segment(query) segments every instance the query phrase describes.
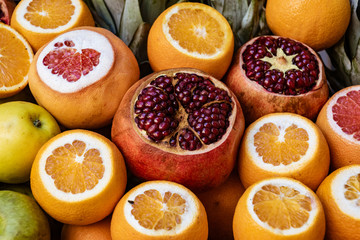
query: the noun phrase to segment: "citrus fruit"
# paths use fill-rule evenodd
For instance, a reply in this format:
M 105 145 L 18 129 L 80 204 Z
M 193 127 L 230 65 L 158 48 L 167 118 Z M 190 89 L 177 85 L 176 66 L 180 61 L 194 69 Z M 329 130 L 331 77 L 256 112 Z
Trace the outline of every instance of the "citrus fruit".
M 268 0 L 266 4 L 266 20 L 269 27 L 274 34 L 295 39 L 308 45 L 317 51 L 319 51 L 330 47 L 337 43 L 345 33 L 350 20 L 351 10 L 349 0 Z
M 325 234 L 325 217 L 323 208 L 320 201 L 314 192 L 302 183 L 292 178 L 280 177 L 275 177 L 259 181 L 249 187 L 240 198 L 235 210 L 233 222 L 234 238 L 236 240 L 250 239 L 255 240 L 317 240 L 323 239 Z
M 321 108 L 326 102 L 329 95 L 329 91 L 326 79 L 324 66 L 320 58 L 315 51 L 306 45 L 293 39 L 276 36 L 269 36 L 267 35 L 254 38 L 245 43 L 235 54 L 233 61 L 226 76 L 225 81 L 227 85 L 236 95 L 244 111 L 245 119 L 247 125 L 251 123 L 260 117 L 270 113 L 279 112 L 289 112 L 296 113 L 311 119 L 315 120 Z
M 51 232 L 48 218 L 33 198 L 22 193 L 9 190 L 0 190 L 0 239 L 5 240 L 23 240 L 27 239 L 46 240 L 50 240 Z
M 274 113 L 266 115 L 249 125 L 244 134 L 240 148 L 238 159 L 238 168 L 241 181 L 245 188 L 256 182 L 265 178 L 276 176 L 290 177 L 298 180 L 302 182 L 314 191 L 322 181 L 328 174 L 330 162 L 329 148 L 325 139 L 321 131 L 316 124 L 306 118 L 296 114 L 290 113 Z
M 183 2 L 175 4 L 168 8 L 159 15 L 151 27 L 148 37 L 148 44 L 147 51 L 149 60 L 151 67 L 154 71 L 158 71 L 170 68 L 188 67 L 200 69 L 212 75 L 217 79 L 221 79 L 230 65 L 234 49 L 234 38 L 230 24 L 227 21 L 217 10 L 207 5 L 200 3 Z
M 64 224 L 62 228 L 61 235 L 61 240 L 111 240 L 110 224 L 111 222 L 111 215 L 99 221 L 92 224 L 84 225 L 76 225 Z
M 95 26 L 94 20 L 89 9 L 85 3 L 81 0 L 23 0 L 19 2 L 14 10 L 11 20 L 11 26 L 21 33 L 29 42 L 35 52 L 46 43 L 58 35 L 70 29 L 81 26 Z
M 324 208 L 326 220 L 326 240 L 351 240 L 360 239 L 360 234 L 358 230 L 360 226 L 360 164 L 355 164 L 353 165 L 345 166 L 338 169 L 333 172 L 328 176 L 325 179 L 320 185 L 316 192 Z
M 343 89 L 335 93 L 327 102 L 323 107 L 318 116 L 316 123 L 322 131 L 328 143 L 330 149 L 331 165 L 332 170 L 340 167 L 352 164 L 360 164 L 360 85 L 355 85 Z
M 33 52 L 29 44 L 22 35 L 10 26 L 0 22 L 0 43 L 1 41 L 0 50 L 0 98 L 4 98 L 12 96 L 18 93 L 27 86 L 28 82 L 28 76 L 27 76 L 31 62 L 33 61 Z
M 52 217 L 56 220 L 66 224 L 85 225 L 97 222 L 101 220 L 110 214 L 125 191 L 127 180 L 126 170 L 123 158 L 120 152 L 110 140 L 101 135 L 91 131 L 78 129 L 65 131 L 49 140 L 39 151 L 36 157 L 32 168 L 30 181 L 31 189 L 35 198 L 41 207 Z
M 237 171 L 233 171 L 225 182 L 219 186 L 206 191 L 203 191 L 196 194 L 204 206 L 207 214 L 208 219 L 209 233 L 208 240 L 228 240 L 233 239 L 233 231 L 232 226 L 233 218 L 236 206 L 241 196 L 245 190 L 240 181 Z
M 70 129 L 78 128 L 93 129 L 100 128 L 110 124 L 118 106 L 123 96 L 130 86 L 139 79 L 140 70 L 136 59 L 133 53 L 123 41 L 111 32 L 103 28 L 95 27 L 78 27 L 61 34 L 45 45 L 36 53 L 29 71 L 29 87 L 37 102 L 44 107 L 64 126 Z
M 208 234 L 208 223 L 205 208 L 195 194 L 185 187 L 177 183 L 166 181 L 148 181 L 138 185 L 127 192 L 121 199 L 114 210 L 111 222 L 111 235 L 113 240 L 127 239 L 146 240 L 163 240 L 167 239 L 180 240 L 187 240 L 192 239 L 203 240 L 207 240 Z
M 224 182 L 234 168 L 240 140 L 244 130 L 245 123 L 240 104 L 232 92 L 228 90 L 226 85 L 205 72 L 191 68 L 180 68 L 160 71 L 147 75 L 133 85 L 126 93 L 113 119 L 111 133 L 111 138 L 123 154 L 129 170 L 138 177 L 145 180 L 165 180 L 177 182 L 193 190 L 202 190 L 217 186 Z

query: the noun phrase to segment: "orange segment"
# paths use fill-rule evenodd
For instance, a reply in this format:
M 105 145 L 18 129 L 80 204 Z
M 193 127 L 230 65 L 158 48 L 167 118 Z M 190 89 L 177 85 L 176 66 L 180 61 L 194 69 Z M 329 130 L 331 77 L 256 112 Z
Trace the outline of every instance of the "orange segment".
M 316 192 L 324 208 L 326 217 L 326 239 L 333 240 L 347 240 L 360 239 L 360 233 L 358 230 L 360 226 L 360 164 L 353 164 L 347 166 L 341 167 L 335 170 L 325 178 L 318 188 Z
M 217 53 L 224 45 L 224 39 L 225 35 L 219 22 L 202 9 L 195 9 L 187 8 L 185 9 L 181 9 L 176 13 L 171 16 L 168 23 L 169 31 L 170 36 L 176 41 L 178 42 L 180 46 L 190 52 L 197 53 L 195 54 L 213 55 Z
M 324 136 L 316 124 L 307 118 L 297 114 L 289 113 L 273 113 L 264 116 L 249 125 L 245 131 L 239 152 L 238 161 L 238 170 L 241 181 L 245 188 L 258 181 L 270 177 L 279 176 L 295 178 L 311 188 L 315 190 L 328 173 L 330 162 L 329 146 L 328 146 Z
M 76 8 L 72 5 L 72 1 L 68 0 L 58 1 L 52 1 L 34 0 L 30 2 L 27 8 L 27 11 L 24 16 L 26 20 L 28 20 L 32 25 L 40 27 L 44 29 L 53 29 L 64 25 L 68 23 L 73 15 Z
M 32 193 L 39 204 L 49 215 L 58 221 L 66 224 L 83 225 L 91 224 L 101 220 L 111 213 L 125 191 L 127 180 L 126 168 L 124 160 L 120 152 L 115 145 L 107 138 L 101 135 L 91 131 L 78 129 L 65 131 L 57 135 L 44 144 L 37 154 L 31 170 L 31 176 L 30 181 Z
M 83 0 L 22 0 L 17 5 L 13 13 L 10 24 L 25 37 L 32 47 L 35 52 L 52 39 L 64 32 L 77 27 L 86 26 L 95 26 L 95 22 L 89 9 Z
M 245 240 L 249 239 L 256 240 L 289 240 L 293 239 L 300 240 L 315 240 L 324 239 L 325 231 L 325 215 L 320 201 L 314 192 L 302 183 L 294 179 L 285 177 L 271 177 L 257 182 L 248 187 L 240 198 L 235 210 L 233 220 L 233 232 L 235 240 Z
M 261 221 L 268 223 L 272 228 L 283 230 L 293 228 L 298 228 L 304 225 L 308 221 L 309 217 L 309 213 L 311 210 L 311 200 L 309 197 L 299 193 L 300 192 L 290 187 L 281 186 L 281 187 L 270 185 L 264 185 L 261 190 L 256 193 L 252 202 L 254 206 L 254 211 L 257 215 Z
M 24 38 L 17 32 L 12 28 L 7 25 L 0 23 L 0 90 L 0 98 L 8 97 L 14 95 L 22 90 L 28 83 L 27 79 L 28 79 L 27 75 L 29 70 L 30 64 L 33 59 L 33 54 L 32 50 L 30 46 Z
M 222 78 L 230 65 L 232 59 L 234 48 L 234 36 L 230 24 L 223 15 L 214 8 L 205 4 L 194 2 L 182 2 L 173 5 L 161 13 L 152 25 L 148 37 L 147 52 L 151 68 L 155 71 L 159 71 L 172 68 L 178 68 L 183 67 L 196 68 L 206 72 L 218 79 Z
M 113 240 L 128 239 L 136 239 L 143 240 L 147 239 L 158 240 L 172 239 L 177 240 L 187 240 L 191 239 L 204 240 L 208 240 L 208 225 L 206 212 L 204 207 L 196 195 L 184 186 L 174 182 L 166 181 L 146 181 L 129 190 L 121 199 L 113 211 L 111 223 L 111 235 Z
M 71 144 L 68 143 L 63 146 L 56 148 L 53 152 L 47 159 L 45 167 L 46 173 L 50 175 L 55 180 L 55 184 L 58 189 L 65 192 L 80 193 L 94 188 L 101 178 L 103 177 L 105 169 L 98 149 L 92 149 L 86 150 L 86 144 L 82 141 L 76 140 Z
M 144 191 L 144 194 L 137 195 L 132 205 L 133 209 L 131 212 L 135 218 L 135 219 L 139 221 L 139 224 L 145 228 L 158 230 L 161 229 L 170 230 L 176 227 L 176 225 L 181 224 L 181 216 L 185 211 L 185 204 L 186 202 L 179 194 L 168 192 L 165 193 L 164 197 L 161 196 L 160 192 L 154 189 Z
M 299 160 L 306 152 L 309 146 L 308 142 L 309 138 L 305 129 L 299 128 L 294 124 L 289 127 L 285 128 L 285 133 L 283 137 L 280 136 L 280 128 L 273 123 L 266 123 L 261 127 L 259 132 L 255 134 L 254 139 L 254 145 L 256 146 L 256 150 L 263 159 L 264 162 L 276 165 L 282 164 L 287 165 L 291 163 Z

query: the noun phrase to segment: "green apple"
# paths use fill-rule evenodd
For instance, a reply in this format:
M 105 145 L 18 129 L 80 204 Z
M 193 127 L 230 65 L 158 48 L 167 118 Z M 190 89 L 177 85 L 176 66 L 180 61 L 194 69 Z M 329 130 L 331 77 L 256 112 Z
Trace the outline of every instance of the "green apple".
M 45 214 L 36 202 L 35 199 L 24 194 L 18 192 L 7 190 L 0 190 L 0 239 L 5 240 L 50 240 L 50 228 L 48 219 Z
M 41 146 L 51 138 L 59 133 L 60 133 L 60 128 L 54 117 L 45 109 L 37 104 L 21 101 L 13 101 L 0 104 L 0 182 L 9 183 L 21 183 L 29 181 L 31 167 L 37 153 Z

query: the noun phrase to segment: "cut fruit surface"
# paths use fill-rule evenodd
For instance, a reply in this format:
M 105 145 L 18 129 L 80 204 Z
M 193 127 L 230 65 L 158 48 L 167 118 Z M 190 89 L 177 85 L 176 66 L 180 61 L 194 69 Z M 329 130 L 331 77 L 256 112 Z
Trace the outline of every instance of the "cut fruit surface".
M 11 27 L 3 23 L 0 23 L 0 40 L 1 44 L 0 49 L 0 98 L 4 98 L 12 96 L 16 94 L 26 87 L 28 83 L 28 72 L 34 55 L 30 45 L 21 34 Z
M 259 180 L 273 176 L 278 176 L 291 177 L 301 181 L 312 189 L 315 190 L 328 173 L 330 161 L 329 148 L 323 135 L 317 125 L 308 119 L 299 115 L 291 113 L 274 113 L 266 115 L 249 125 L 245 132 L 240 149 L 238 160 L 239 164 L 238 169 L 241 180 L 245 187 L 247 187 Z
M 260 181 L 250 186 L 241 197 L 236 208 L 233 222 L 234 236 L 236 240 L 245 239 L 309 239 L 323 239 L 325 232 L 325 218 L 323 209 L 319 200 L 313 191 L 300 182 L 291 178 L 277 177 Z
M 128 88 L 139 79 L 140 71 L 136 58 L 128 46 L 112 32 L 100 27 L 79 27 L 68 31 L 59 35 L 50 41 L 37 52 L 29 71 L 29 87 L 37 102 L 44 107 L 63 125 L 69 129 L 79 128 L 84 129 L 94 129 L 103 127 L 110 124 L 121 100 Z
M 360 226 L 360 164 L 354 164 L 353 165 L 345 166 L 338 169 L 333 172 L 328 176 L 325 179 L 321 184 L 316 192 L 320 199 L 324 208 L 326 217 L 326 239 L 333 240 L 347 240 L 360 238 L 360 234 L 357 230 Z
M 324 134 L 329 145 L 331 156 L 331 166 L 335 169 L 348 165 L 360 163 L 359 157 L 360 153 L 360 85 L 355 85 L 343 89 L 337 92 L 329 99 L 320 112 L 316 122 Z
M 234 48 L 234 37 L 230 26 L 226 19 L 215 9 L 207 5 L 199 3 L 181 3 L 173 5 L 164 11 L 155 21 L 150 30 L 148 40 L 148 53 L 150 64 L 154 71 L 158 71 L 170 68 L 187 67 L 197 68 L 206 72 L 221 80 L 230 64 Z M 166 48 L 166 52 L 162 51 Z
M 28 40 L 35 51 L 52 39 L 58 35 L 70 29 L 81 26 L 94 26 L 95 24 L 90 11 L 85 3 L 80 0 L 54 0 L 50 1 L 44 0 L 25 0 L 18 3 L 14 11 L 11 21 L 11 25 L 21 33 Z
M 70 130 L 62 133 L 53 138 L 43 146 L 37 155 L 31 174 L 31 186 L 34 196 L 47 213 L 59 221 L 64 223 L 81 225 L 93 223 L 102 219 L 112 211 L 115 205 L 125 191 L 126 181 L 126 172 L 123 158 L 116 146 L 103 136 L 93 132 L 85 130 Z
M 208 226 L 205 209 L 197 197 L 189 190 L 181 185 L 172 182 L 164 181 L 150 181 L 141 184 L 130 190 L 120 201 L 116 207 L 113 214 L 111 226 L 112 239 L 147 239 L 166 239 L 170 238 L 175 239 L 207 239 L 208 233 Z

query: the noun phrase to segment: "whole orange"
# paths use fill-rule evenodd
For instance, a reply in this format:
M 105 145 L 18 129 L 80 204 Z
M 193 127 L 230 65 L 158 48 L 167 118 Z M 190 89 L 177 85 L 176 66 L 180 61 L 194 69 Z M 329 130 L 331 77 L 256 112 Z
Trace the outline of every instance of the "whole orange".
M 266 18 L 268 26 L 275 35 L 292 38 L 308 45 L 318 51 L 331 47 L 339 41 L 344 34 L 350 21 L 351 9 L 349 0 L 268 0 L 266 4 Z

